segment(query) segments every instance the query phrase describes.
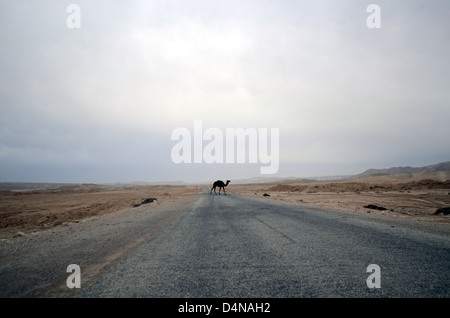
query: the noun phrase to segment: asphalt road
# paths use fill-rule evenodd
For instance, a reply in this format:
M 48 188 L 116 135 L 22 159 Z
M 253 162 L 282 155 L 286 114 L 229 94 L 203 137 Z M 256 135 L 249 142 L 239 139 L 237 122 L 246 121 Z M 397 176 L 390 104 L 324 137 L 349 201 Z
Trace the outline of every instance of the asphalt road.
M 205 191 L 194 204 L 185 206 L 182 214 L 157 234 L 146 240 L 106 271 L 92 284 L 84 288 L 78 296 L 85 297 L 301 297 L 450 297 L 450 235 L 419 222 L 406 222 L 358 214 L 309 209 L 245 198 L 231 194 L 225 195 L 210 195 Z M 367 271 L 370 264 L 377 264 L 380 270 L 376 272 Z M 369 288 L 367 281 L 370 275 L 369 282 L 379 283 L 379 288 Z
M 180 297 L 202 298 L 295 297 L 450 297 L 450 226 L 356 213 L 307 208 L 241 197 L 230 193 L 226 195 L 211 195 L 206 191 L 177 205 L 141 206 L 24 236 L 0 241 L 0 298 L 43 297 Z M 66 271 L 69 264 L 80 265 L 81 288 L 68 288 L 67 280 L 72 275 Z M 367 271 L 370 264 L 379 265 L 379 272 Z M 380 288 L 369 288 L 367 282 L 370 275 L 369 283 L 380 283 Z

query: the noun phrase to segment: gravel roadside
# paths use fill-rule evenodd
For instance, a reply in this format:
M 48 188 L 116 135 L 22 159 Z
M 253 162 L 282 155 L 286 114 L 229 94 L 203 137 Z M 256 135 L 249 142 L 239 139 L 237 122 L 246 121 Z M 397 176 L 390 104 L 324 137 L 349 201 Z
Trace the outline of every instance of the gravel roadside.
M 182 215 L 186 207 L 193 203 L 198 196 L 197 192 L 181 197 L 175 201 L 165 203 L 157 202 L 136 207 L 131 207 L 117 212 L 95 217 L 88 218 L 76 223 L 69 223 L 45 231 L 28 234 L 20 237 L 0 241 L 0 297 L 76 297 L 81 290 L 95 282 L 98 277 L 109 268 L 118 262 L 122 257 L 147 240 L 156 235 L 169 224 Z M 69 264 L 76 264 L 80 266 L 81 272 L 81 289 L 67 287 L 66 281 L 71 273 L 66 271 Z

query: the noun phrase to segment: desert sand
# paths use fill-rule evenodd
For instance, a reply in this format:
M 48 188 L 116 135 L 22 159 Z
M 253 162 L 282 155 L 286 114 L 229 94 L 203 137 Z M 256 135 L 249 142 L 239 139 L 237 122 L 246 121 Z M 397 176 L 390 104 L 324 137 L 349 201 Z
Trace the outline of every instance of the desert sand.
M 147 199 L 154 199 L 144 203 L 150 208 L 156 208 L 171 205 L 178 204 L 189 197 L 195 196 L 199 191 L 203 191 L 205 187 L 193 186 L 170 186 L 166 185 L 156 186 L 137 186 L 107 187 L 91 184 L 78 184 L 74 185 L 66 185 L 48 189 L 42 189 L 6 191 L 0 191 L 0 239 L 10 238 L 48 229 L 57 226 L 62 226 L 70 222 L 78 222 L 86 218 L 99 216 L 131 208 L 142 203 Z
M 312 207 L 310 206 L 366 213 L 373 213 L 413 219 L 417 220 L 450 224 L 450 214 L 434 214 L 440 208 L 450 207 L 450 172 L 427 172 L 422 173 L 376 176 L 371 176 L 357 179 L 337 181 L 313 181 L 309 180 L 260 184 L 238 185 L 233 186 L 233 190 L 228 190 L 242 195 L 269 200 L 282 201 L 299 206 Z M 365 207 L 370 205 L 386 209 L 380 210 Z
M 450 214 L 434 214 L 438 208 L 450 207 L 450 172 L 428 172 L 421 173 L 364 177 L 359 179 L 336 181 L 315 181 L 307 180 L 252 184 L 230 184 L 226 189 L 227 193 L 246 196 L 263 200 L 284 202 L 302 207 L 320 207 L 364 213 L 374 213 L 439 223 L 450 224 Z M 179 186 L 137 186 L 107 187 L 89 184 L 59 186 L 54 188 L 6 191 L 0 191 L 0 239 L 4 239 L 44 230 L 57 226 L 63 226 L 69 222 L 78 222 L 86 218 L 99 216 L 130 208 L 148 199 L 147 205 L 151 208 L 178 204 L 184 200 L 205 191 L 205 185 Z M 365 208 L 369 205 L 385 208 L 385 210 Z

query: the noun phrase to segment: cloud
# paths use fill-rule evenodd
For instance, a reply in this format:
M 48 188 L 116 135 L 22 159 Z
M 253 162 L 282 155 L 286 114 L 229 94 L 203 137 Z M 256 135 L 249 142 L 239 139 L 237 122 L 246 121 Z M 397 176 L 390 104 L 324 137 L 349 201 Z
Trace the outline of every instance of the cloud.
M 67 29 L 67 3 L 52 1 L 36 3 L 28 1 L 5 1 L 0 6 L 0 69 L 0 100 L 1 108 L 0 163 L 10 170 L 0 178 L 6 181 L 27 178 L 27 168 L 37 172 L 40 166 L 58 166 L 54 173 L 47 169 L 48 179 L 71 179 L 70 169 L 74 169 L 73 178 L 118 180 L 136 178 L 145 170 L 145 179 L 178 179 L 191 174 L 207 180 L 211 167 L 177 166 L 170 159 L 170 133 L 178 127 L 191 128 L 195 119 L 203 120 L 205 127 L 228 128 L 280 128 L 280 173 L 291 175 L 314 163 L 317 175 L 326 170 L 347 171 L 374 166 L 429 164 L 448 159 L 449 131 L 445 122 L 449 117 L 448 75 L 449 71 L 447 35 L 449 4 L 444 1 L 427 2 L 423 1 L 379 1 L 382 11 L 381 29 L 368 29 L 366 25 L 366 4 L 356 1 L 323 1 L 319 3 L 307 1 L 128 1 L 78 1 L 81 9 L 81 29 Z M 246 171 L 236 166 L 214 166 L 239 176 Z M 38 173 L 35 178 L 45 181 L 45 173 Z

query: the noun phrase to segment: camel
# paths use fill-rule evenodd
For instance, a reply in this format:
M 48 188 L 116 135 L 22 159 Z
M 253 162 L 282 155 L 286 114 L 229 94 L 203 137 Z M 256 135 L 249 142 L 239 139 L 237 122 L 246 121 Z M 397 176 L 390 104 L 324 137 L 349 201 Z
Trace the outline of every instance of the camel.
M 225 195 L 226 195 L 225 188 L 230 182 L 230 180 L 227 180 L 226 184 L 222 181 L 220 180 L 218 180 L 214 182 L 210 192 L 211 195 L 212 193 L 213 188 L 216 195 L 217 195 L 216 191 L 216 187 L 219 187 L 219 194 L 220 196 L 220 192 L 221 188 L 222 188 Z

